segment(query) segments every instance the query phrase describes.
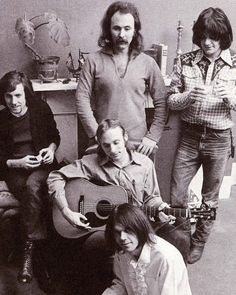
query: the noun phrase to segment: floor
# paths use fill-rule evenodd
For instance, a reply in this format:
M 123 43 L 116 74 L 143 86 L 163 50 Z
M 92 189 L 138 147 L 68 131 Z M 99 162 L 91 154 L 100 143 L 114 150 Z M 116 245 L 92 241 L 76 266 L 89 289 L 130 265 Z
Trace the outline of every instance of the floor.
M 216 221 L 215 226 L 207 244 L 201 260 L 195 264 L 191 265 L 188 265 L 189 277 L 193 295 L 231 295 L 235 294 L 236 284 L 236 227 L 236 218 L 235 214 L 236 202 L 236 186 L 232 186 L 230 198 L 226 199 L 221 199 Z M 23 286 L 18 284 L 16 278 L 19 264 L 17 259 L 11 258 L 8 262 L 4 255 L 6 249 L 0 249 L 0 295 L 42 295 L 47 294 L 39 288 L 37 280 L 35 278 L 30 284 Z M 57 279 L 55 286 L 56 292 L 53 294 L 60 295 L 65 295 L 80 294 L 75 288 L 70 288 L 72 283 L 68 274 L 68 273 L 62 271 L 62 276 Z M 9 244 L 9 248 L 11 248 L 12 244 Z

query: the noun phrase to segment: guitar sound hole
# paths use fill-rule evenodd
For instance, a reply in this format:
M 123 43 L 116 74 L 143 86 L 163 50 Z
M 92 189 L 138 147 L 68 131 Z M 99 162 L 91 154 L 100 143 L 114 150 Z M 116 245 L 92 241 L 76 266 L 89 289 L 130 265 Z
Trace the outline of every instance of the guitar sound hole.
M 104 217 L 108 217 L 112 209 L 112 205 L 107 201 L 105 200 L 100 201 L 97 205 L 97 211 L 100 216 Z

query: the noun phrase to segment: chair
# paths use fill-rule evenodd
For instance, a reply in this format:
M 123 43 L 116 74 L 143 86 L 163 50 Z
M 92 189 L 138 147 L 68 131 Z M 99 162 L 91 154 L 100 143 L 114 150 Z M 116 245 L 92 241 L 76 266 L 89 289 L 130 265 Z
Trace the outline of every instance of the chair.
M 19 202 L 9 190 L 7 185 L 5 181 L 0 181 L 0 222 L 4 219 L 9 218 L 13 216 L 18 215 L 20 211 L 20 206 Z

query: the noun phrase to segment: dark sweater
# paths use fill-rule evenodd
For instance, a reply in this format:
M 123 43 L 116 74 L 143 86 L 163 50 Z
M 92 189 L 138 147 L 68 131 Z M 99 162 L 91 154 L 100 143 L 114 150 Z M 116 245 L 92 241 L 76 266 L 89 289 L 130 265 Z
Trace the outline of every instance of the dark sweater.
M 55 143 L 58 147 L 60 143 L 60 136 L 51 110 L 48 104 L 40 99 L 30 98 L 30 100 L 27 100 L 27 104 L 30 118 L 30 131 L 32 136 L 33 146 L 37 153 L 43 148 L 48 147 L 50 143 Z M 12 134 L 12 115 L 7 107 L 4 110 L 0 111 L 0 169 L 1 175 L 7 168 L 6 161 L 11 158 L 12 158 L 14 145 Z

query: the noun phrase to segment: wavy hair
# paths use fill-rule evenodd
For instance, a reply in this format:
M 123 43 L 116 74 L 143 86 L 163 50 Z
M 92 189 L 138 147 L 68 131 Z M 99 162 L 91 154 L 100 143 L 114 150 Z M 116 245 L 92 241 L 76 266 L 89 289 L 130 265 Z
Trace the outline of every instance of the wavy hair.
M 111 23 L 111 19 L 113 15 L 117 12 L 119 12 L 122 14 L 128 14 L 128 13 L 132 15 L 134 19 L 134 27 L 135 31 L 134 34 L 133 39 L 130 45 L 130 50 L 135 50 L 139 52 L 143 51 L 143 38 L 140 32 L 141 28 L 141 24 L 138 10 L 134 4 L 129 2 L 118 1 L 113 3 L 108 7 L 108 8 L 101 22 L 101 26 L 102 32 L 98 40 L 98 45 L 103 48 L 112 49 Z
M 30 101 L 34 95 L 32 84 L 28 77 L 23 73 L 15 70 L 7 73 L 0 79 L 0 103 L 5 106 L 6 106 L 5 99 L 4 97 L 5 93 L 14 91 L 15 90 L 17 85 L 22 83 L 23 87 L 24 87 L 26 102 Z
M 107 245 L 113 252 L 121 250 L 115 239 L 115 233 L 114 229 L 116 224 L 118 224 L 122 226 L 126 232 L 134 234 L 137 238 L 141 247 L 146 243 L 151 245 L 154 241 L 152 239 L 150 234 L 154 234 L 152 227 L 146 216 L 141 209 L 136 206 L 126 203 L 125 203 L 114 207 L 114 208 L 109 216 L 105 231 L 105 237 Z
M 198 18 L 193 27 L 193 36 L 192 40 L 194 44 L 195 44 L 201 48 L 201 42 L 204 38 L 208 37 L 216 41 L 220 41 L 220 49 L 224 50 L 229 48 L 233 40 L 233 36 L 232 29 L 230 22 L 228 18 L 222 9 L 209 7 L 201 12 Z

